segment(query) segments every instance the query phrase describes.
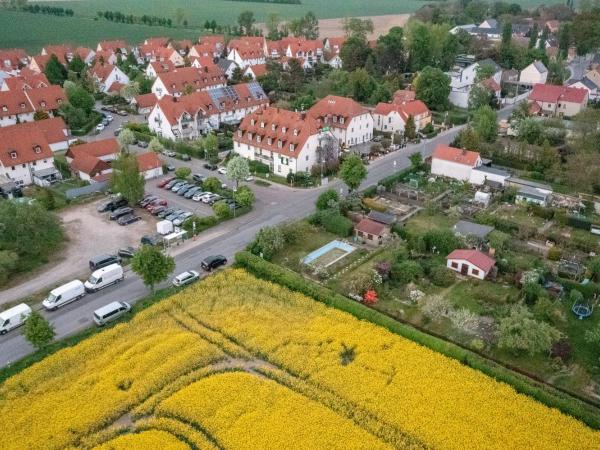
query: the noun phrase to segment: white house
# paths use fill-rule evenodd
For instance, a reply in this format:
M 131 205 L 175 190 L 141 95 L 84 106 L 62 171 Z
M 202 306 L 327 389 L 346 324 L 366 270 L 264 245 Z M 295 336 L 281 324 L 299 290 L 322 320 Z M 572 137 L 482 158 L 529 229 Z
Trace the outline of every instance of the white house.
M 250 160 L 259 161 L 269 166 L 271 171 L 281 176 L 302 171 L 308 172 L 316 164 L 320 164 L 318 149 L 326 141 L 335 147 L 336 154 L 339 149 L 337 145 L 337 139 L 330 130 L 323 130 L 318 120 L 304 113 L 299 113 L 272 107 L 259 109 L 243 119 L 238 130 L 234 135 L 234 149 L 236 153 Z
M 518 203 L 535 204 L 539 206 L 547 207 L 551 204 L 552 194 L 546 190 L 531 186 L 522 186 L 517 193 L 515 198 L 515 202 Z
M 338 141 L 340 146 L 347 148 L 359 144 L 371 141 L 373 137 L 374 120 L 369 110 L 350 98 L 329 95 L 318 102 L 308 110 L 308 115 L 313 118 L 319 121 L 323 129 L 330 129 Z
M 162 175 L 163 171 L 162 167 L 163 163 L 155 152 L 148 152 L 140 154 L 136 156 L 138 163 L 138 167 L 145 180 L 156 178 Z
M 205 133 L 218 128 L 223 124 L 237 124 L 247 115 L 261 107 L 268 105 L 269 100 L 259 84 L 255 82 L 250 83 L 212 89 L 178 97 L 165 96 L 159 100 L 148 117 L 148 124 L 151 130 L 160 136 L 170 139 L 194 139 Z
M 70 165 L 72 172 L 81 179 L 90 181 L 90 180 L 105 176 L 112 172 L 111 162 L 117 159 L 120 152 L 120 147 L 118 142 L 115 138 L 103 139 L 73 146 L 68 150 L 65 156 L 67 161 Z
M 475 27 L 469 29 L 469 34 L 476 36 L 481 36 L 494 41 L 500 40 L 501 36 L 502 30 L 500 25 L 496 19 L 491 18 L 483 21 L 479 26 Z
M 129 83 L 129 77 L 120 69 L 117 66 L 105 63 L 106 64 L 97 63 L 94 67 L 90 69 L 90 74 L 98 86 L 99 91 L 105 93 L 114 92 L 118 93 L 120 89 Z
M 69 131 L 62 117 L 55 117 L 43 120 L 28 122 L 23 122 L 16 125 L 12 125 L 11 127 L 18 127 L 21 132 L 25 134 L 40 131 L 42 132 L 51 150 L 55 152 L 67 150 L 70 144 L 77 140 L 69 134 Z
M 505 186 L 507 180 L 510 176 L 510 173 L 506 171 L 482 165 L 475 167 L 471 170 L 469 181 L 472 184 L 478 185 L 491 184 L 496 184 L 499 186 Z
M 477 75 L 478 68 L 481 66 L 490 66 L 493 70 L 493 74 L 491 77 L 496 83 L 500 84 L 501 80 L 502 70 L 494 61 L 488 58 L 468 65 L 465 67 L 456 67 L 451 71 L 446 74 L 450 76 L 450 83 L 451 91 L 449 97 L 449 101 L 455 105 L 467 109 L 470 92 L 473 86 L 478 82 Z
M 0 128 L 0 175 L 9 179 L 19 186 L 34 184 L 37 173 L 55 173 L 53 154 L 42 130 L 38 128 L 30 127 L 22 127 L 18 125 Z
M 267 72 L 267 68 L 266 64 L 262 64 L 260 65 L 248 66 L 243 73 L 244 77 L 249 77 L 255 80 L 260 77 L 264 76 Z
M 169 72 L 175 70 L 175 67 L 172 62 L 168 61 L 155 61 L 149 63 L 146 68 L 145 73 L 146 78 L 155 79 L 159 74 Z
M 594 99 L 598 98 L 598 87 L 591 79 L 587 77 L 583 77 L 582 79 L 570 81 L 568 85 L 570 88 L 583 89 L 588 92 L 588 99 Z
M 130 47 L 122 40 L 105 40 L 107 41 L 102 41 L 97 44 L 96 52 L 107 52 L 116 54 L 119 53 L 127 57 L 128 52 L 130 51 Z
M 206 66 L 201 69 L 190 67 L 177 68 L 172 71 L 158 74 L 154 82 L 151 90 L 159 99 L 166 95 L 177 97 L 184 95 L 189 90 L 193 92 L 227 86 L 227 79 L 219 67 L 215 66 Z
M 264 37 L 243 37 L 231 40 L 227 47 L 227 59 L 234 61 L 239 67 L 244 68 L 250 65 L 262 64 L 266 64 L 267 45 Z
M 432 154 L 431 173 L 434 175 L 444 176 L 462 181 L 470 181 L 472 170 L 482 164 L 481 158 L 478 152 L 471 151 L 447 146 L 439 143 Z
M 35 110 L 26 94 L 26 91 L 20 90 L 16 90 L 12 91 L 0 91 L 0 127 L 3 127 L 24 122 L 32 122 Z
M 407 102 L 391 103 L 379 103 L 373 111 L 374 126 L 375 130 L 392 133 L 399 132 L 403 132 L 408 118 L 412 116 L 415 123 L 415 128 L 417 132 L 431 122 L 431 113 L 425 104 L 420 99 Z
M 482 280 L 486 278 L 495 265 L 495 260 L 488 255 L 480 251 L 473 249 L 456 249 L 447 256 L 447 267 L 452 270 L 463 275 L 473 277 Z
M 548 76 L 548 71 L 544 64 L 540 61 L 536 60 L 528 66 L 522 70 L 519 77 L 519 82 L 524 83 L 530 84 L 532 85 L 540 83 L 541 84 L 545 84 Z

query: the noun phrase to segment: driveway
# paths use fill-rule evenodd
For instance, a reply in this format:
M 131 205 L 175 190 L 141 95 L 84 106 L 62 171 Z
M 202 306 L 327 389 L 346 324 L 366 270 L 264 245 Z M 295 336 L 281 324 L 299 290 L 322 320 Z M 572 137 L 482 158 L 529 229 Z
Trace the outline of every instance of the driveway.
M 88 265 L 90 258 L 96 255 L 104 253 L 115 253 L 120 247 L 129 246 L 138 246 L 142 235 L 156 232 L 156 219 L 144 211 L 138 208 L 137 212 L 143 219 L 128 226 L 120 226 L 114 221 L 110 221 L 106 213 L 101 214 L 96 211 L 97 205 L 105 201 L 103 199 L 95 202 L 70 208 L 60 213 L 59 217 L 64 226 L 66 235 L 68 239 L 63 250 L 59 254 L 52 256 L 51 261 L 36 271 L 14 282 L 12 287 L 0 291 L 0 304 L 11 302 L 37 293 L 75 278 L 86 279 L 90 272 Z
M 126 116 L 121 116 L 115 113 L 106 112 L 101 110 L 102 104 L 101 102 L 96 102 L 95 109 L 98 113 L 110 115 L 113 117 L 113 121 L 106 126 L 104 130 L 98 133 L 94 130 L 84 137 L 86 141 L 94 141 L 114 138 L 114 132 L 125 123 L 129 122 L 138 123 L 142 123 L 146 122 L 143 115 L 129 114 Z

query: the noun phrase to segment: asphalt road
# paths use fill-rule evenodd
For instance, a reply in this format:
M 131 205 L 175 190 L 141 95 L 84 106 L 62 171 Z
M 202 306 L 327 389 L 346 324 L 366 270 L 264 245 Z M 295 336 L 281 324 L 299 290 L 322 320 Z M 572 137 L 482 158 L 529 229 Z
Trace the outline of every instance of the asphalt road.
M 247 214 L 201 234 L 195 242 L 188 242 L 184 251 L 180 249 L 172 250 L 176 263 L 174 275 L 189 269 L 201 270 L 200 263 L 206 257 L 213 254 L 222 254 L 232 261 L 234 254 L 250 243 L 260 228 L 304 217 L 313 212 L 316 199 L 323 189 L 333 188 L 345 194 L 346 187 L 341 181 L 337 180 L 324 187 L 307 190 L 290 188 L 274 184 L 268 187 L 253 185 L 258 199 L 253 210 Z M 55 327 L 57 340 L 92 326 L 93 311 L 104 305 L 116 300 L 134 303 L 150 293 L 137 276 L 128 270 L 123 282 L 86 297 L 54 312 L 42 312 Z M 408 146 L 372 162 L 368 167 L 368 175 L 362 186 L 363 188 L 375 184 L 378 180 L 410 166 L 408 155 L 418 151 L 425 157 L 430 155 L 437 144 L 449 144 L 463 127 L 456 127 L 420 144 Z M 31 353 L 33 349 L 23 336 L 20 330 L 16 329 L 4 336 L 0 336 L 0 368 Z M 515 104 L 499 112 L 499 119 L 508 117 Z M 194 162 L 193 172 L 209 173 Z M 216 175 L 225 181 L 226 177 L 210 172 L 211 175 Z M 157 287 L 167 286 L 169 281 Z

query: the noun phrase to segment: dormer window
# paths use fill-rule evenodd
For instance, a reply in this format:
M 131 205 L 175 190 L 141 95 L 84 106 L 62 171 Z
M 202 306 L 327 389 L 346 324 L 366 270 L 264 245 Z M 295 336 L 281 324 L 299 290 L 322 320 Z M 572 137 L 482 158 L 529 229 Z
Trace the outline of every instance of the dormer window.
M 243 134 L 243 131 L 242 130 L 238 130 L 238 137 L 239 137 L 241 138 Z
M 41 101 L 40 103 L 41 107 L 46 107 L 46 103 L 45 101 Z
M 10 154 L 11 159 L 17 159 L 17 152 L 15 151 L 11 151 Z
M 256 139 L 259 144 L 261 141 L 261 136 L 259 135 L 257 135 L 257 139 Z
M 294 136 L 298 136 L 298 129 L 294 129 L 293 132 Z
M 35 145 L 33 149 L 36 154 L 40 154 L 41 152 L 42 151 L 40 146 L 39 145 Z
M 267 143 L 268 141 L 268 145 L 272 145 L 272 138 L 269 137 Z
M 5 112 L 9 111 L 8 110 L 8 107 L 5 105 L 2 106 L 2 111 Z
M 282 140 L 278 140 L 278 148 L 282 148 L 283 143 Z
M 287 127 L 284 126 L 282 129 L 282 132 L 285 133 L 287 132 Z
M 262 122 L 261 123 L 261 128 L 265 128 L 265 124 L 266 125 L 264 121 Z
M 274 122 L 272 125 L 272 130 L 275 131 L 276 129 L 276 125 Z
M 251 140 L 252 140 L 253 136 L 253 134 L 252 133 L 248 133 L 248 139 Z
M 25 109 L 25 103 L 21 103 L 20 105 L 21 109 Z
M 253 117 L 250 122 L 251 122 L 251 126 L 254 126 L 255 124 L 255 120 Z
M 344 124 L 344 117 L 340 117 L 340 123 L 343 124 Z
M 58 104 L 62 104 L 62 98 L 58 98 L 57 101 Z
M 289 148 L 292 153 L 295 149 L 295 145 L 294 144 L 290 144 Z

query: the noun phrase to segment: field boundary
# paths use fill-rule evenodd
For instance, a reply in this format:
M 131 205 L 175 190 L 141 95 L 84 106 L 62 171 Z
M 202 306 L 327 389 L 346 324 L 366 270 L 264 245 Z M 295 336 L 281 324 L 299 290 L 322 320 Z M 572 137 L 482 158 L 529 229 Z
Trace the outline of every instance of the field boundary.
M 291 290 L 302 293 L 322 303 L 348 313 L 361 320 L 365 320 L 382 327 L 387 330 L 460 362 L 460 363 L 484 373 L 495 380 L 503 382 L 511 386 L 519 393 L 527 395 L 551 408 L 555 408 L 566 414 L 577 418 L 593 429 L 600 430 L 600 411 L 593 403 L 556 387 L 513 370 L 501 364 L 454 343 L 421 331 L 416 328 L 345 297 L 306 279 L 295 272 L 269 262 L 246 251 L 236 253 L 235 263 L 259 278 L 279 284 Z

